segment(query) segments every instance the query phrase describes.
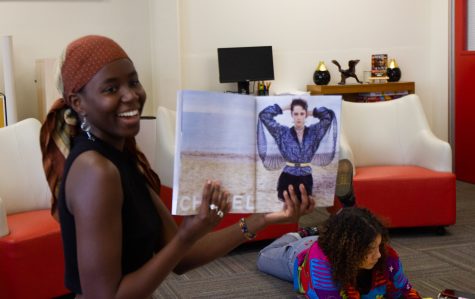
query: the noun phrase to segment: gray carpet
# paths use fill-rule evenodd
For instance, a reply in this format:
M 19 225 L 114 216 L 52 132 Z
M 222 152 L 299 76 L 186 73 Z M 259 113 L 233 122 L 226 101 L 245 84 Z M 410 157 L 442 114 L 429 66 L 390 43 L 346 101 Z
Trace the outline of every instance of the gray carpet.
M 398 252 L 402 260 L 405 271 L 411 282 L 423 297 L 431 297 L 436 298 L 439 291 L 446 288 L 452 288 L 475 293 L 475 185 L 457 181 L 457 223 L 453 226 L 447 227 L 445 235 L 437 235 L 433 229 L 427 228 L 396 230 L 391 231 L 391 244 Z M 154 294 L 154 298 L 303 298 L 292 291 L 292 284 L 259 272 L 255 264 L 258 250 L 269 243 L 260 241 L 243 245 L 224 257 L 181 276 L 171 274 Z M 327 215 L 325 210 L 318 210 L 314 214 L 302 220 L 303 226 L 316 221 L 321 222 Z

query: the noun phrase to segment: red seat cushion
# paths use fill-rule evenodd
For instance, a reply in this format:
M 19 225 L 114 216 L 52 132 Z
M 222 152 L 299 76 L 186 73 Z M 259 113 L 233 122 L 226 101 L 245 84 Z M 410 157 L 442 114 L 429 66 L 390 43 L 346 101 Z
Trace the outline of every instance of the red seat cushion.
M 59 223 L 52 218 L 49 210 L 39 210 L 9 215 L 7 219 L 10 231 L 9 235 L 0 238 L 0 298 L 50 298 L 64 294 L 68 292 L 64 286 L 64 262 Z
M 354 179 L 354 188 L 357 204 L 368 208 L 385 220 L 389 227 L 441 226 L 447 226 L 455 223 L 455 209 L 456 205 L 455 184 L 455 174 L 448 172 L 438 172 L 415 166 L 372 166 L 368 167 L 357 167 Z

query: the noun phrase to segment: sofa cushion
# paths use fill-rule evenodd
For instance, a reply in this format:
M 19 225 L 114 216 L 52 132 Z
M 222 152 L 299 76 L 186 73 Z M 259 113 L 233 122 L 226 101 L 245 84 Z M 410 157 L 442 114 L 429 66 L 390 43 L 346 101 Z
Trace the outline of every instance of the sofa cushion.
M 51 194 L 43 168 L 39 139 L 40 123 L 37 119 L 26 119 L 4 128 L 0 128 L 0 164 L 2 168 L 0 172 L 0 193 L 7 215 L 22 212 L 40 209 L 46 209 L 50 207 Z
M 354 177 L 354 189 L 358 206 L 366 206 L 383 219 L 389 227 L 436 226 L 450 225 L 455 223 L 455 174 L 448 172 L 438 172 L 416 166 L 368 166 L 364 167 L 356 167 L 356 173 Z
M 0 238 L 0 298 L 49 298 L 67 293 L 64 284 L 64 262 L 59 224 L 51 216 L 49 209 L 45 209 L 8 215 L 7 219 L 11 234 Z

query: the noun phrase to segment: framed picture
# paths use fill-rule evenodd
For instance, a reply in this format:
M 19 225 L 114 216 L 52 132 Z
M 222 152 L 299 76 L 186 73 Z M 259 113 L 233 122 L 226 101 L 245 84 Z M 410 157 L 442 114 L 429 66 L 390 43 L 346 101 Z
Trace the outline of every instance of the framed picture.
M 372 77 L 382 77 L 386 76 L 386 72 L 388 60 L 388 55 L 386 54 L 373 54 L 371 60 L 371 73 Z

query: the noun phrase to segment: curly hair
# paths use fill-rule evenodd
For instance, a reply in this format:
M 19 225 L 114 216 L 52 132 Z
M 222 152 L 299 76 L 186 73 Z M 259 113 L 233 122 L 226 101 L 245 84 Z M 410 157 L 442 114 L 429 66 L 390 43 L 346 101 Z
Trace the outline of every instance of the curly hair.
M 330 216 L 323 225 L 318 239 L 318 243 L 320 247 L 329 260 L 332 267 L 332 273 L 334 281 L 340 283 L 342 287 L 356 286 L 357 278 L 359 267 L 366 257 L 369 251 L 371 243 L 374 242 L 377 236 L 381 235 L 380 253 L 381 257 L 373 269 L 381 271 L 386 259 L 386 244 L 389 242 L 388 231 L 379 219 L 368 210 L 364 208 L 352 207 L 348 207 L 341 210 L 338 214 Z

